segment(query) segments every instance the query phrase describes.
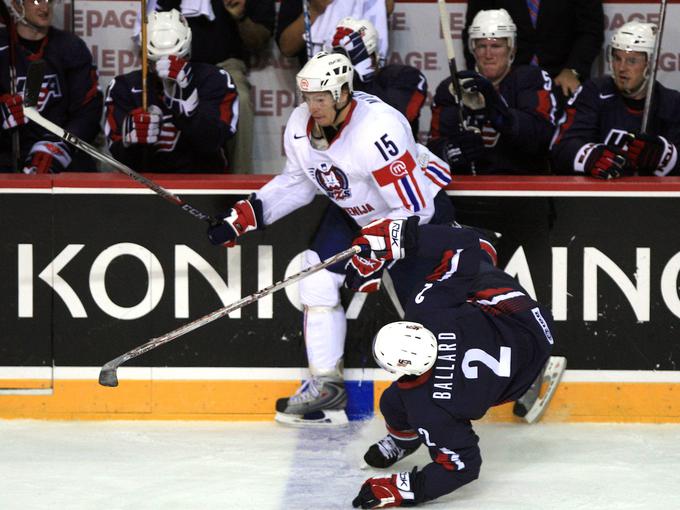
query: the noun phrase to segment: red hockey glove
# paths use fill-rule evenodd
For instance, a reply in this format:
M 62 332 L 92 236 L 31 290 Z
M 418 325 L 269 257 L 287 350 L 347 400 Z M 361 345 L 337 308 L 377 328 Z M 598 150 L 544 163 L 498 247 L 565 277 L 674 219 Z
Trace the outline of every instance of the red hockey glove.
M 602 144 L 596 144 L 590 151 L 583 166 L 586 173 L 593 177 L 603 179 L 611 179 L 620 177 L 627 160 L 624 151 L 620 148 L 615 146 Z
M 155 64 L 156 73 L 162 81 L 164 92 L 164 102 L 168 108 L 172 110 L 174 114 L 189 117 L 194 114 L 199 102 L 198 92 L 192 81 L 193 76 L 191 64 L 183 58 L 171 55 L 166 57 L 161 57 Z
M 157 105 L 151 105 L 146 112 L 141 108 L 137 108 L 131 111 L 124 119 L 122 129 L 122 140 L 125 147 L 133 145 L 150 145 L 155 144 L 158 140 L 162 118 L 162 111 Z
M 6 130 L 25 124 L 26 120 L 23 110 L 23 99 L 21 95 L 17 94 L 13 95 L 9 94 L 4 94 L 0 96 L 0 112 L 2 119 L 2 129 Z
M 352 502 L 354 508 L 370 509 L 375 508 L 404 507 L 416 506 L 419 502 L 416 498 L 415 486 L 416 468 L 411 472 L 403 472 L 392 475 L 388 477 L 375 477 L 367 479 L 362 486 L 358 495 Z
M 64 142 L 57 142 L 41 141 L 35 143 L 30 151 L 23 170 L 24 173 L 29 174 L 57 173 L 60 172 L 70 165 L 72 159 L 69 153 L 67 146 Z
M 641 133 L 635 135 L 632 141 L 628 145 L 628 158 L 634 171 L 642 175 L 651 175 L 668 161 L 662 161 L 662 159 L 666 159 L 670 160 L 673 154 L 672 148 L 663 137 Z
M 207 234 L 210 241 L 213 245 L 222 245 L 226 247 L 233 247 L 236 243 L 236 238 L 247 232 L 261 228 L 263 223 L 262 214 L 262 204 L 260 200 L 252 197 L 248 200 L 240 200 L 225 214 L 218 217 L 224 222 L 210 227 L 209 228 Z
M 353 240 L 353 245 L 359 245 L 362 249 L 362 255 L 375 259 L 386 261 L 402 259 L 413 252 L 417 245 L 417 230 L 419 219 L 416 215 L 406 219 L 380 219 L 372 222 L 361 229 L 361 236 Z
M 345 265 L 345 275 L 344 286 L 354 291 L 368 293 L 376 292 L 380 289 L 381 283 L 382 273 L 384 269 L 385 262 L 382 260 L 369 259 L 356 255 Z
M 190 62 L 180 57 L 172 55 L 159 58 L 155 63 L 156 74 L 163 80 L 175 82 L 179 87 L 183 89 L 188 87 L 192 80 L 192 68 Z

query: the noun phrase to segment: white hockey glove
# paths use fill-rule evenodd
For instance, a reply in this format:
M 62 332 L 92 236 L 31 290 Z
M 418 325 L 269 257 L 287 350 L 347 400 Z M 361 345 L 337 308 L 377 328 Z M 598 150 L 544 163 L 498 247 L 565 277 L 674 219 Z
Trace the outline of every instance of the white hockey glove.
M 462 97 L 462 102 L 464 106 L 473 111 L 482 110 L 486 107 L 484 96 L 478 92 L 472 92 L 469 90 L 470 86 L 471 78 L 462 78 L 460 82 Z M 449 84 L 448 90 L 451 95 L 456 96 L 453 88 L 453 84 Z
M 419 219 L 416 215 L 405 219 L 379 219 L 361 228 L 361 236 L 355 239 L 352 245 L 359 245 L 362 249 L 361 255 L 374 259 L 386 261 L 402 259 L 411 253 L 417 246 L 417 231 Z

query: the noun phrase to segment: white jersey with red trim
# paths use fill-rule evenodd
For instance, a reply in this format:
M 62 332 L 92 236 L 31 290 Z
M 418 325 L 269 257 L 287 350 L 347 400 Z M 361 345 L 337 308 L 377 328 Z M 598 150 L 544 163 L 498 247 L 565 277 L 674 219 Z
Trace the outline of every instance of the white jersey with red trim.
M 310 140 L 312 121 L 307 104 L 299 105 L 292 113 L 285 130 L 284 144 L 287 161 L 284 171 L 256 193 L 262 202 L 264 224 L 270 224 L 311 201 L 318 190 L 344 210 L 361 226 L 382 217 L 401 218 L 415 215 L 421 217 L 421 224 L 429 222 L 434 212 L 434 196 L 452 180 L 448 165 L 414 140 L 409 122 L 402 114 L 376 97 L 365 93 L 355 92 L 346 120 L 326 150 L 318 150 L 312 147 Z

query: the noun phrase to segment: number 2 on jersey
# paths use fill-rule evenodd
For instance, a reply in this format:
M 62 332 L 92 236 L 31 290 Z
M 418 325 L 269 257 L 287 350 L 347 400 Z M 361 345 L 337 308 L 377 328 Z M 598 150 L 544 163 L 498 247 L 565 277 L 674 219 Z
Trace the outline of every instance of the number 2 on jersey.
M 389 161 L 391 159 L 390 156 L 392 157 L 396 156 L 399 152 L 398 148 L 394 142 L 388 139 L 388 135 L 386 134 L 381 136 L 379 141 L 375 141 L 374 144 L 377 147 L 385 161 Z
M 496 359 L 491 355 L 481 349 L 470 349 L 465 353 L 462 364 L 462 370 L 466 378 L 471 379 L 478 379 L 478 366 L 471 366 L 471 362 L 479 362 L 487 367 L 500 377 L 510 377 L 511 373 L 511 347 L 500 347 L 500 359 Z

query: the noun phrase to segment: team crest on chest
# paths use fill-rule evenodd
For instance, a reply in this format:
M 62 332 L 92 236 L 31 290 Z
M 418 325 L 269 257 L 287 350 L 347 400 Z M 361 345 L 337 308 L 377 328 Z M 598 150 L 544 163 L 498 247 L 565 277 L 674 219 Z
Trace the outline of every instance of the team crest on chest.
M 329 165 L 326 163 L 322 163 L 314 170 L 314 176 L 318 184 L 326 193 L 328 197 L 334 200 L 342 200 L 351 197 L 351 191 L 349 188 L 349 181 L 347 175 L 340 169 L 333 165 Z
M 43 78 L 37 102 L 36 109 L 41 112 L 52 97 L 58 99 L 62 97 L 62 93 L 58 77 L 56 74 L 46 74 Z M 17 78 L 17 89 L 24 97 L 24 90 L 26 82 L 26 77 L 22 76 Z

